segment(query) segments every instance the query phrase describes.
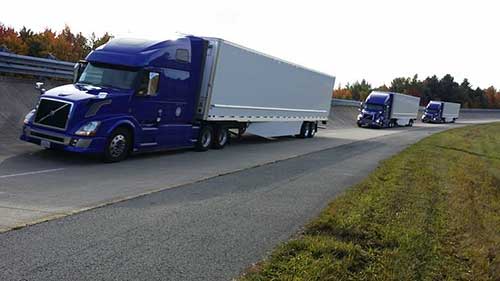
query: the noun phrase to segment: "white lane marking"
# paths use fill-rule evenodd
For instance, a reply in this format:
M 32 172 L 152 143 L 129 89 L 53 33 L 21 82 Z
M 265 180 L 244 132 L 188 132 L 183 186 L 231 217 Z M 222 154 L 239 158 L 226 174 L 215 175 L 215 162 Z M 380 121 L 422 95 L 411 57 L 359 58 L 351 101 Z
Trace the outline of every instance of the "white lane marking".
M 58 168 L 54 169 L 51 169 L 35 171 L 20 173 L 13 174 L 3 175 L 0 176 L 0 179 L 5 178 L 15 177 L 20 176 L 32 175 L 37 174 L 54 172 L 63 170 L 66 168 Z

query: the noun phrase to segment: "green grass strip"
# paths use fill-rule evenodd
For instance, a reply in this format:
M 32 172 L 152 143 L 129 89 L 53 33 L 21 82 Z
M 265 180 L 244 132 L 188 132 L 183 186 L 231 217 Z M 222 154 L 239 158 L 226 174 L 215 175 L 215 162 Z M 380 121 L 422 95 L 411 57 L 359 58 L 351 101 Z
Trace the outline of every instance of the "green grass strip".
M 249 269 L 240 280 L 247 281 L 274 280 L 500 280 L 500 122 L 454 129 L 433 135 L 409 147 L 399 154 L 386 160 L 364 181 L 353 187 L 329 204 L 319 217 L 308 224 L 304 233 L 297 238 L 278 247 L 268 259 Z

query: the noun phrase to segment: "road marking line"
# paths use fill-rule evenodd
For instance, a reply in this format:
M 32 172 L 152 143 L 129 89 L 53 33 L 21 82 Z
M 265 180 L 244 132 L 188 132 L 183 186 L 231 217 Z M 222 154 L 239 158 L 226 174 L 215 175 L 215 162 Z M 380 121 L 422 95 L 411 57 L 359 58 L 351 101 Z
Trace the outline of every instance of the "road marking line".
M 19 176 L 32 175 L 46 173 L 54 172 L 63 170 L 66 168 L 58 168 L 54 169 L 51 169 L 35 171 L 20 173 L 13 174 L 3 175 L 0 176 L 0 179 L 5 178 L 15 177 Z

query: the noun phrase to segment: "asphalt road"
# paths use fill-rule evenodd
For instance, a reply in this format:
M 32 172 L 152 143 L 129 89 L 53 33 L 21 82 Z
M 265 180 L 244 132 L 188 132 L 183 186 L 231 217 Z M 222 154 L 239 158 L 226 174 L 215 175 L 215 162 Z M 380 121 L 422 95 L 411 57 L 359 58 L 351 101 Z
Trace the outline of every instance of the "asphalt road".
M 286 160 L 270 163 L 201 181 L 184 185 L 55 220 L 0 234 L 0 280 L 230 280 L 240 274 L 246 267 L 262 259 L 275 246 L 299 231 L 302 226 L 319 212 L 330 200 L 348 187 L 362 179 L 377 166 L 378 162 L 398 152 L 407 146 L 430 134 L 449 128 L 449 126 L 423 126 L 415 128 L 395 130 L 397 133 L 358 140 L 350 140 L 331 148 L 309 153 Z M 168 161 L 162 162 L 153 156 L 122 163 L 125 177 L 135 167 L 136 175 L 149 171 L 142 161 L 151 161 L 154 167 L 168 166 Z M 252 143 L 246 149 L 252 149 Z M 365 133 L 371 130 L 360 130 Z
M 109 165 L 102 164 L 98 160 L 77 155 L 44 150 L 34 145 L 28 145 L 25 150 L 0 162 L 0 231 L 71 214 L 84 210 L 123 200 L 143 194 L 174 187 L 249 168 L 286 159 L 316 151 L 378 136 L 396 134 L 407 130 L 403 128 L 387 130 L 364 130 L 352 127 L 323 130 L 316 138 L 303 140 L 290 137 L 271 141 L 259 138 L 248 137 L 234 143 L 222 151 L 211 150 L 202 154 L 189 150 L 139 155 L 122 162 Z

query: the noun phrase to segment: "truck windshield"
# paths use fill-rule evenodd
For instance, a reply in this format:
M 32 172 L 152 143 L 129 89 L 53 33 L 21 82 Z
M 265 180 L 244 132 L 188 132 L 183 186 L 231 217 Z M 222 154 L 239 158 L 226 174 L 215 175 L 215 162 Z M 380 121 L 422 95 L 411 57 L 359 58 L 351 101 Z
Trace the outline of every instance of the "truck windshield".
M 440 107 L 440 104 L 432 103 L 433 104 L 429 104 L 426 109 L 429 112 L 435 112 L 439 111 Z
M 367 103 L 365 104 L 365 108 L 366 110 L 375 111 L 382 111 L 384 110 L 384 106 L 383 105 Z
M 133 88 L 135 82 L 139 71 L 132 70 L 116 67 L 91 64 L 88 64 L 78 80 L 78 83 L 89 84 L 94 86 L 98 86 L 116 88 L 129 90 Z

